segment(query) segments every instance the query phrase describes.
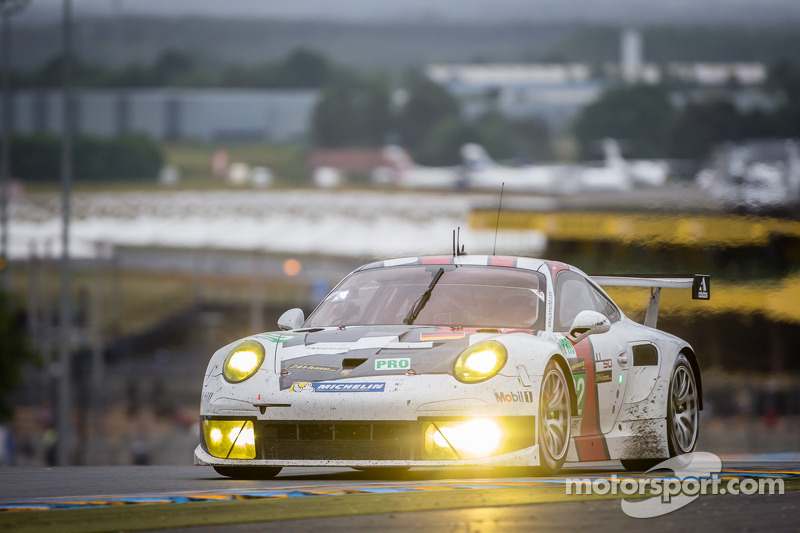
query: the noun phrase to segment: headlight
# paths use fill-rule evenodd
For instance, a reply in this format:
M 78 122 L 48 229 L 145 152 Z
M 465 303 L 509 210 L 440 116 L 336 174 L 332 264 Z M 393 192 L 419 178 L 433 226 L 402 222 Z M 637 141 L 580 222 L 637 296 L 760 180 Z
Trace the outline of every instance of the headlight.
M 491 340 L 479 342 L 465 350 L 456 360 L 453 371 L 455 378 L 464 383 L 476 383 L 484 381 L 496 375 L 503 367 L 507 360 L 507 350 L 501 343 Z
M 245 380 L 252 376 L 260 367 L 263 362 L 265 355 L 264 349 L 262 345 L 255 341 L 245 341 L 235 346 L 228 355 L 223 366 L 223 373 L 226 380 L 233 383 L 237 383 Z
M 203 427 L 204 436 L 206 445 L 211 455 L 221 458 L 240 459 L 254 459 L 256 455 L 255 450 L 255 433 L 252 421 L 230 420 L 203 420 Z

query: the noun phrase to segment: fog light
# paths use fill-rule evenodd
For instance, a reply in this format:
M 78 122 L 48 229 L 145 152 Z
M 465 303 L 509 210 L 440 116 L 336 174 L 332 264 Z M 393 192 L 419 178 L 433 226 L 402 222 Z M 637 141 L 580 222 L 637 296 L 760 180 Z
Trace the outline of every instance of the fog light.
M 252 421 L 220 420 L 203 420 L 203 428 L 206 445 L 211 455 L 219 458 L 242 459 L 252 459 L 256 458 L 254 425 Z
M 466 459 L 490 456 L 498 452 L 502 445 L 503 433 L 497 422 L 491 419 L 483 418 L 470 419 L 472 420 L 431 422 L 426 423 L 424 431 L 424 450 L 426 459 Z

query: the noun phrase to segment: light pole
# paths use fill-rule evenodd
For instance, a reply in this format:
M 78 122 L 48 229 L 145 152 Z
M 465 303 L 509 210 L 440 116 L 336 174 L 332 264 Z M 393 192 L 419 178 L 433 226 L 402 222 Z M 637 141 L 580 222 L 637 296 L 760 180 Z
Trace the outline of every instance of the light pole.
M 59 466 L 69 465 L 72 436 L 70 423 L 71 405 L 71 341 L 72 323 L 70 299 L 69 233 L 70 223 L 70 194 L 72 178 L 72 104 L 70 80 L 72 55 L 71 46 L 71 0 L 64 0 L 63 5 L 62 55 L 63 81 L 62 96 L 63 130 L 61 152 L 61 199 L 62 221 L 62 243 L 60 271 L 61 277 L 59 345 L 59 376 L 57 422 L 58 441 L 56 458 Z
M 8 271 L 8 204 L 10 173 L 11 102 L 10 83 L 10 53 L 11 43 L 10 32 L 11 24 L 10 20 L 11 16 L 26 6 L 29 0 L 0 0 L 1 35 L 0 50 L 0 69 L 2 73 L 2 151 L 0 157 L 0 288 L 6 293 L 10 288 L 10 281 Z

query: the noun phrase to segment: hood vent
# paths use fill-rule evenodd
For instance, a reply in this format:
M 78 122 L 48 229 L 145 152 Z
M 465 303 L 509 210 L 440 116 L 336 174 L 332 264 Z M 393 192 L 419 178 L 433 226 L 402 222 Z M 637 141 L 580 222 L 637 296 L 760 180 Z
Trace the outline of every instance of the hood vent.
M 367 358 L 345 358 L 342 362 L 342 370 L 350 370 L 355 368 L 367 361 Z

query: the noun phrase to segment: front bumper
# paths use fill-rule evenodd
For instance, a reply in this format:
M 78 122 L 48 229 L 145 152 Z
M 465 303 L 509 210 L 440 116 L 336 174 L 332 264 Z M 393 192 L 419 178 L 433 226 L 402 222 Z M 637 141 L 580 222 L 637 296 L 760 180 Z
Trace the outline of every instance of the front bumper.
M 195 449 L 195 464 L 219 466 L 337 466 L 360 467 L 425 466 L 535 466 L 539 464 L 538 446 L 536 446 L 535 418 L 530 416 L 506 416 L 502 417 L 424 417 L 409 421 L 267 421 L 252 418 L 238 418 L 235 422 L 229 417 L 202 417 L 201 444 Z M 222 425 L 230 426 L 232 422 L 248 429 L 250 436 L 246 450 L 233 444 L 235 439 L 222 446 L 209 442 L 215 427 Z M 495 441 L 485 450 L 475 449 L 475 442 L 485 436 L 481 424 L 488 424 L 496 429 Z M 469 434 L 459 433 L 460 429 L 477 423 L 481 432 Z
M 194 453 L 194 465 L 201 466 L 208 466 L 285 467 L 446 467 L 491 466 L 495 467 L 506 466 L 522 467 L 531 466 L 539 466 L 539 452 L 538 445 L 500 455 L 482 458 L 458 460 L 336 460 L 330 459 L 300 460 L 256 459 L 252 460 L 222 459 L 213 456 L 203 449 L 202 445 L 198 445 Z

